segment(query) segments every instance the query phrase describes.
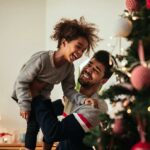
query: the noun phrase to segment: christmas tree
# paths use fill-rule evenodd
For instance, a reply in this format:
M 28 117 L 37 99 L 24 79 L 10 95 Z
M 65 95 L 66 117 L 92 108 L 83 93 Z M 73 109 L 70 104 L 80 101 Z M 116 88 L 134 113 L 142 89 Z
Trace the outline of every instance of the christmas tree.
M 121 103 L 123 109 L 116 114 L 115 118 L 111 118 L 108 114 L 100 114 L 101 121 L 100 125 L 95 128 L 85 137 L 84 141 L 89 145 L 94 145 L 97 150 L 150 150 L 150 0 L 125 0 L 126 8 L 123 14 L 121 15 L 122 25 L 118 30 L 118 36 L 126 38 L 131 43 L 129 47 L 125 50 L 125 53 L 116 55 L 116 57 L 118 64 L 114 69 L 115 74 L 119 80 L 119 83 L 111 86 L 111 87 L 102 93 L 99 98 L 109 99 L 114 106 L 118 103 Z M 124 66 L 119 64 L 123 61 L 125 61 Z

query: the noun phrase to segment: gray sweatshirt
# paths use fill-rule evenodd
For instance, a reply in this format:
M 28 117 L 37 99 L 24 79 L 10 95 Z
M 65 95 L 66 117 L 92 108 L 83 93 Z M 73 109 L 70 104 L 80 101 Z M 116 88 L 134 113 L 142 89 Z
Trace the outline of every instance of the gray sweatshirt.
M 50 99 L 51 92 L 54 86 L 54 84 L 59 84 L 61 81 L 62 89 L 63 91 L 65 96 L 69 99 L 78 104 L 82 104 L 84 101 L 85 96 L 81 94 L 74 89 L 75 85 L 74 76 L 74 65 L 68 62 L 64 63 L 61 67 L 57 68 L 56 68 L 54 64 L 53 57 L 54 51 L 42 51 L 35 53 L 23 66 L 15 83 L 13 93 L 11 97 L 17 101 L 22 111 L 30 111 L 31 109 L 31 102 L 33 98 L 31 92 L 30 85 L 36 80 L 40 82 L 43 87 L 39 92 L 38 90 L 38 94 L 42 95 L 46 98 Z M 45 84 L 42 83 L 47 83 Z

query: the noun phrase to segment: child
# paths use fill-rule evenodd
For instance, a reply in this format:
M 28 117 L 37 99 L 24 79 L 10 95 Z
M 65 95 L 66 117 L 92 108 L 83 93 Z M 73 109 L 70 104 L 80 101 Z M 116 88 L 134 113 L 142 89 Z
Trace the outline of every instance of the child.
M 12 97 L 18 102 L 20 109 L 20 114 L 23 118 L 27 120 L 27 128 L 25 140 L 25 145 L 26 149 L 30 150 L 34 150 L 36 145 L 36 140 L 39 129 L 39 126 L 36 120 L 36 116 L 32 111 L 32 102 L 37 96 L 41 95 L 48 99 L 55 84 L 57 84 L 61 82 L 63 91 L 65 96 L 69 99 L 79 104 L 83 104 L 85 100 L 85 96 L 84 96 L 79 93 L 74 89 L 75 85 L 74 76 L 74 67 L 73 62 L 81 57 L 84 52 L 89 52 L 90 48 L 93 49 L 98 39 L 96 32 L 95 34 L 96 29 L 93 24 L 86 23 L 83 17 L 79 21 L 75 19 L 73 20 L 66 19 L 62 19 L 54 28 L 54 33 L 51 37 L 58 42 L 57 51 L 43 51 L 35 53 L 26 63 L 22 68 L 18 77 L 15 83 L 14 89 Z

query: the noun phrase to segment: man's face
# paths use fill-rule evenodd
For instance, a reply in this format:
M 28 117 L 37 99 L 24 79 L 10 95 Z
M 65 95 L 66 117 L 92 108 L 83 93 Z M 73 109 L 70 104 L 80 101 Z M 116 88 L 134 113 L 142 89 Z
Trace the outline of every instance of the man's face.
M 94 58 L 92 58 L 86 66 L 85 66 L 81 72 L 81 73 L 78 80 L 81 85 L 81 86 L 86 87 L 98 86 L 103 85 L 106 81 L 106 79 L 104 79 L 105 68 L 104 65 L 99 62 Z

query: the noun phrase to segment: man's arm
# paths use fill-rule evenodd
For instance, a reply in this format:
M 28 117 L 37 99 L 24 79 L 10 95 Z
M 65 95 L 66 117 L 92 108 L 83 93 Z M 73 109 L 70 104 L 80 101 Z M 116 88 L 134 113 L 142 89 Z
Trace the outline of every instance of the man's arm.
M 67 116 L 61 121 L 58 120 L 56 115 L 54 111 L 53 110 L 53 106 L 51 101 L 49 100 L 41 100 L 45 98 L 41 96 L 41 98 L 37 97 L 32 103 L 32 110 L 35 112 L 37 120 L 43 132 L 46 143 L 49 143 L 53 141 L 60 141 L 68 139 L 76 140 L 77 138 L 82 139 L 87 131 L 88 131 L 93 127 L 99 123 L 98 116 L 100 112 L 96 109 L 86 105 L 83 105 L 86 107 L 82 107 L 78 109 L 76 109 L 76 112 Z M 94 120 L 94 124 L 90 122 L 90 119 Z M 86 116 L 89 115 L 91 116 Z

